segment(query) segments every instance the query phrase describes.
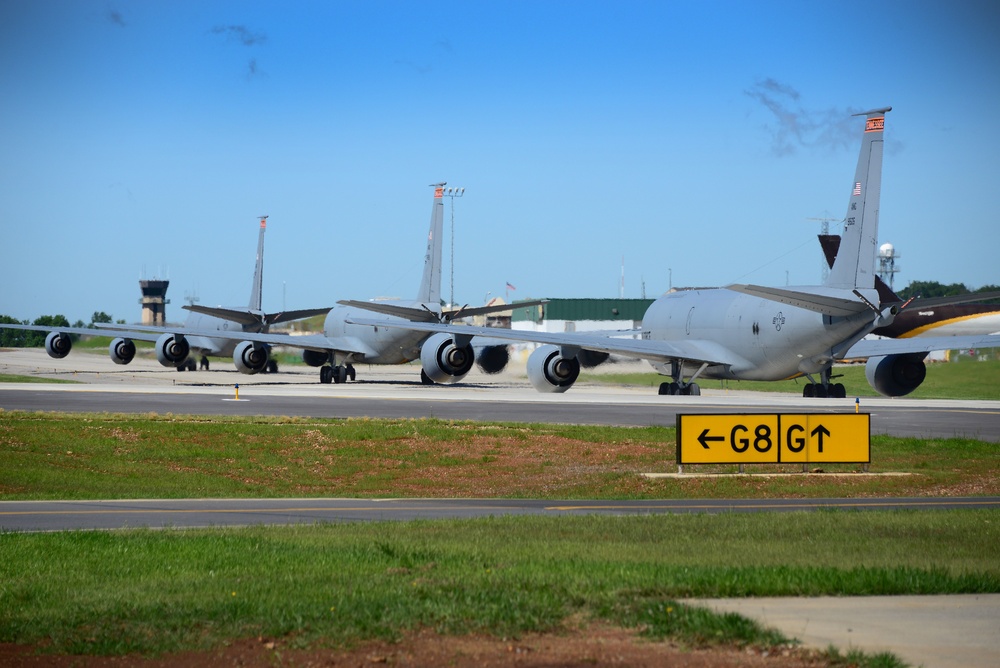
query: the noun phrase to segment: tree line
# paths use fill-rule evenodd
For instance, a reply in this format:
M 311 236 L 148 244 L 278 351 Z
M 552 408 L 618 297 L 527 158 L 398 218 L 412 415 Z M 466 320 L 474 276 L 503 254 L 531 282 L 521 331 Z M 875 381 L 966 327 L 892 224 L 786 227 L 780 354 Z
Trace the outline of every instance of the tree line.
M 31 325 L 56 328 L 63 327 L 86 328 L 95 328 L 95 323 L 113 323 L 112 317 L 103 311 L 93 313 L 90 323 L 84 323 L 81 319 L 72 325 L 64 315 L 47 315 L 36 318 L 33 322 L 18 320 L 7 315 L 0 314 L 0 324 L 8 324 Z M 2 328 L 0 332 L 0 347 L 39 347 L 44 346 L 47 332 L 41 331 L 19 330 Z M 73 341 L 79 340 L 79 335 L 70 335 Z M 119 320 L 118 324 L 125 324 L 125 320 Z

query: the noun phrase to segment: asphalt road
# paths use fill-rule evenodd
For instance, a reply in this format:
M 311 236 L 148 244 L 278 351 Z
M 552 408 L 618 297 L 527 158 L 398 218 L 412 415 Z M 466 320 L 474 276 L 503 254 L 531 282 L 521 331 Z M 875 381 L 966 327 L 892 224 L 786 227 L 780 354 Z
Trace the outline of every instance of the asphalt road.
M 872 433 L 921 438 L 968 437 L 1000 443 L 1000 402 L 871 398 L 809 399 L 783 393 L 707 390 L 699 397 L 669 397 L 657 395 L 654 387 L 626 387 L 579 383 L 564 394 L 545 394 L 534 391 L 518 368 L 492 377 L 475 370 L 462 382 L 454 385 L 422 386 L 418 366 L 358 367 L 358 381 L 340 385 L 320 385 L 317 370 L 301 366 L 288 368 L 275 375 L 246 375 L 235 372 L 230 364 L 217 360 L 211 372 L 179 372 L 161 367 L 155 360 L 138 358 L 126 367 L 112 364 L 106 355 L 74 351 L 64 359 L 51 359 L 41 349 L 0 350 L 0 372 L 75 381 L 71 384 L 0 383 L 0 409 L 177 414 L 409 418 L 431 417 L 462 420 L 621 425 L 640 426 L 675 426 L 678 413 L 870 412 Z M 610 370 L 649 370 L 648 365 L 610 365 Z
M 462 519 L 509 515 L 625 515 L 748 512 L 795 512 L 828 509 L 870 510 L 913 509 L 1000 508 L 1000 497 L 949 497 L 943 498 L 717 500 L 608 501 L 603 500 L 467 499 L 345 499 L 339 498 L 275 499 L 185 499 L 155 500 L 43 501 L 0 501 L 0 531 L 45 531 L 144 528 L 194 528 L 255 525 L 310 524 L 322 522 L 399 521 L 418 519 Z

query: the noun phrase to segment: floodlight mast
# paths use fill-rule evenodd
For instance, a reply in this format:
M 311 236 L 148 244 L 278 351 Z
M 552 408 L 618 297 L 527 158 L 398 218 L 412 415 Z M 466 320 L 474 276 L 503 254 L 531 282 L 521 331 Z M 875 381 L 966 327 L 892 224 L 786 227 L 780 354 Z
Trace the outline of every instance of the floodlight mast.
M 454 297 L 454 199 L 460 197 L 464 196 L 465 188 L 450 187 L 442 190 L 443 195 L 451 198 L 451 230 L 450 235 L 451 239 L 450 244 L 451 249 L 450 266 L 450 300 L 449 307 L 453 309 L 455 304 Z

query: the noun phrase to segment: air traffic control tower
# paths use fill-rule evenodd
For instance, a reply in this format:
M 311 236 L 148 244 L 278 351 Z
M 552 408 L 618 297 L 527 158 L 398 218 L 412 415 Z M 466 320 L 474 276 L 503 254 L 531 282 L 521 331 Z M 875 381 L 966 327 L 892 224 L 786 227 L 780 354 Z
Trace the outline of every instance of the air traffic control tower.
M 169 280 L 155 280 L 139 280 L 140 286 L 143 295 L 139 302 L 142 306 L 142 324 L 163 326 L 166 322 L 165 307 L 169 302 L 166 296 Z

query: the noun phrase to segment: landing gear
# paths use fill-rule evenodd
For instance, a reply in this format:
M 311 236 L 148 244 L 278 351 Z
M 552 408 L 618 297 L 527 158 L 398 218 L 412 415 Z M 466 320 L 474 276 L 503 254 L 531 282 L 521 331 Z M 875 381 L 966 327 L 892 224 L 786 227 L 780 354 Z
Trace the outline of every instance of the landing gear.
M 809 384 L 803 387 L 803 398 L 846 398 L 846 387 L 841 383 L 830 383 L 832 377 L 828 368 L 820 372 L 820 382 L 814 381 L 811 375 L 806 374 L 809 380 Z
M 263 370 L 262 369 L 263 373 L 272 374 L 278 372 L 278 363 L 274 360 L 269 360 L 266 364 Z
M 352 365 L 348 364 L 347 365 L 327 366 L 320 367 L 320 383 L 327 384 L 333 383 L 338 384 L 344 383 L 349 379 L 354 382 L 356 375 L 356 371 Z
M 422 368 L 420 378 L 422 384 L 427 385 L 434 385 L 435 383 L 426 373 Z
M 658 392 L 659 395 L 680 396 L 700 396 L 700 386 L 696 383 L 690 382 L 683 385 L 677 382 L 665 382 L 660 384 Z
M 683 364 L 681 360 L 676 360 L 671 362 L 670 367 L 670 374 L 673 380 L 669 382 L 660 383 L 658 395 L 677 396 L 701 396 L 700 387 L 695 381 L 707 367 L 708 363 L 703 363 L 694 374 L 693 373 L 687 381 L 683 381 Z

